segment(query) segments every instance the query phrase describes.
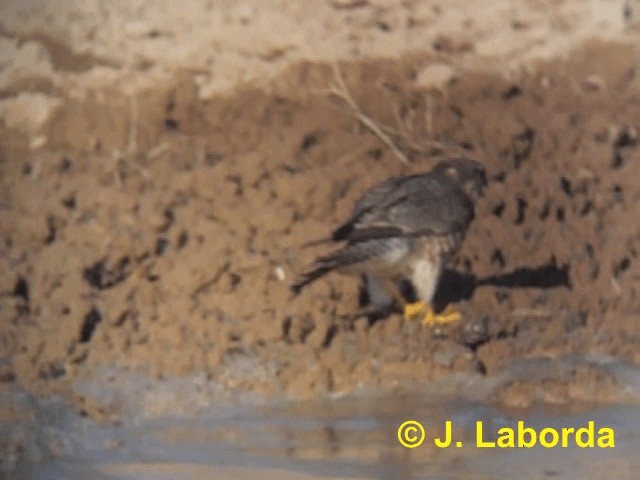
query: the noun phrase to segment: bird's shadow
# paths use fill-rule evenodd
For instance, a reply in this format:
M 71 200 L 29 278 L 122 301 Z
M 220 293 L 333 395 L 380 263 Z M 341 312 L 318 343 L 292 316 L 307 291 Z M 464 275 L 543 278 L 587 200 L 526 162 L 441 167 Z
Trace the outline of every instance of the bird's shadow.
M 470 299 L 478 287 L 487 285 L 509 289 L 522 288 L 537 288 L 546 289 L 564 287 L 571 289 L 569 273 L 569 268 L 567 264 L 558 266 L 552 262 L 538 267 L 527 267 L 519 268 L 507 273 L 479 278 L 475 274 L 463 273 L 449 269 L 444 269 L 433 300 L 434 309 L 439 311 L 448 304 Z

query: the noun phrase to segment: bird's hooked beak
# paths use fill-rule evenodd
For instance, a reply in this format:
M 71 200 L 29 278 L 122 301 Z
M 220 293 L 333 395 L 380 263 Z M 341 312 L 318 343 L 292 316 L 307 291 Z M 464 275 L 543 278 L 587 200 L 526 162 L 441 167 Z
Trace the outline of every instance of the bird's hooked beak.
M 476 192 L 477 198 L 479 198 L 485 195 L 484 194 L 488 184 L 485 171 L 482 171 L 479 182 L 477 182 L 477 189 L 476 187 L 477 193 Z
M 478 177 L 468 180 L 464 186 L 464 188 L 469 196 L 475 201 L 479 200 L 483 196 L 487 186 L 487 181 L 486 176 L 484 171 L 479 173 Z

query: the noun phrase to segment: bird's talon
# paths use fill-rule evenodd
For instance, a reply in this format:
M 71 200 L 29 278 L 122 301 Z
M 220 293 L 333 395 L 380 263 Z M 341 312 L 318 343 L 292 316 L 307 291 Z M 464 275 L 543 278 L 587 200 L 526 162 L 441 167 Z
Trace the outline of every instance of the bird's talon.
M 444 311 L 437 314 L 434 313 L 432 309 L 429 309 L 423 321 L 424 325 L 440 325 L 454 323 L 459 321 L 462 319 L 462 315 L 458 311 L 451 307 L 447 306 Z
M 404 318 L 408 320 L 414 320 L 418 319 L 423 316 L 425 311 L 429 312 L 431 309 L 427 307 L 424 301 L 417 301 L 417 302 L 406 304 L 404 306 Z

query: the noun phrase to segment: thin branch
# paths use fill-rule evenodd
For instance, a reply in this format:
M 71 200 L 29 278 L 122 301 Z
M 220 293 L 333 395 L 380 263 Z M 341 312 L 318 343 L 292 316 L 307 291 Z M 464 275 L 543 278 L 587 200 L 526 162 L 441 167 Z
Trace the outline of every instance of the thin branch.
M 406 127 L 402 128 L 402 123 L 399 119 L 398 115 L 395 114 L 398 122 L 403 131 L 399 131 L 389 126 L 383 125 L 381 127 L 386 133 L 395 137 L 401 138 L 408 148 L 409 148 L 413 151 L 420 153 L 428 153 L 428 149 L 437 149 L 443 151 L 454 151 L 463 155 L 469 153 L 464 149 L 456 144 L 427 139 L 420 142 L 414 141 L 406 131 Z
M 334 62 L 333 67 L 334 78 L 336 83 L 328 92 L 344 101 L 349 108 L 350 113 L 358 119 L 361 123 L 375 134 L 394 154 L 402 163 L 407 164 L 411 163 L 407 157 L 376 122 L 364 113 L 359 107 L 351 95 L 342 76 L 338 66 Z
M 335 83 L 331 88 L 318 91 L 316 93 L 338 97 L 346 106 L 346 112 L 355 118 L 378 137 L 394 154 L 404 165 L 412 163 L 406 155 L 392 138 L 399 139 L 399 143 L 406 146 L 411 151 L 424 154 L 436 149 L 441 151 L 466 155 L 468 151 L 456 144 L 448 142 L 442 142 L 428 138 L 419 142 L 412 140 L 409 127 L 401 117 L 397 105 L 394 109 L 398 130 L 386 125 L 377 123 L 362 111 L 350 93 L 337 64 L 333 62 L 332 66 Z M 433 129 L 433 100 L 429 95 L 427 106 L 426 118 L 427 128 L 427 136 L 431 138 Z

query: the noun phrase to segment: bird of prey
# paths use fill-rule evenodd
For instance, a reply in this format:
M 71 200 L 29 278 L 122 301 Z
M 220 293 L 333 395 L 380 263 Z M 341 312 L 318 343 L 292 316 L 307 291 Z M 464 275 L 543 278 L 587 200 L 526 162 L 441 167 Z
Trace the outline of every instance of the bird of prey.
M 385 293 L 390 302 L 395 300 L 403 310 L 405 318 L 422 318 L 425 324 L 445 323 L 460 320 L 460 314 L 450 308 L 436 315 L 431 304 L 441 272 L 445 264 L 458 250 L 474 217 L 474 202 L 482 196 L 486 183 L 485 168 L 476 161 L 464 158 L 442 160 L 428 173 L 391 178 L 369 189 L 356 203 L 350 218 L 332 233 L 330 238 L 319 242 L 341 243 L 342 247 L 327 255 L 318 258 L 306 273 L 302 274 L 290 287 L 296 295 L 302 288 L 332 271 L 364 276 L 370 291 L 374 287 Z M 413 303 L 406 302 L 400 290 L 400 282 L 410 280 L 419 300 Z

